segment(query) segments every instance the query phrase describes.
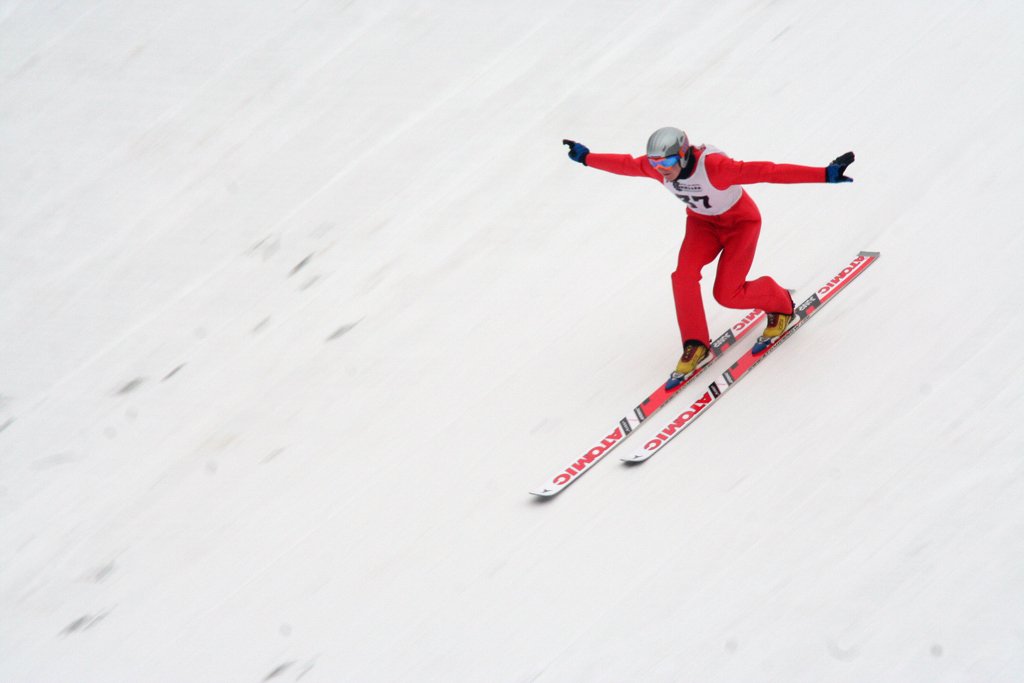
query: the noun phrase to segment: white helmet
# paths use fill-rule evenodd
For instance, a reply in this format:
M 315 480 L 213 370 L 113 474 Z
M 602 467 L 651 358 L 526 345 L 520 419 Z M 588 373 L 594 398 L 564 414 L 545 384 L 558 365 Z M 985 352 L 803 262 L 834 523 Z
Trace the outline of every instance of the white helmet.
M 650 137 L 647 144 L 647 156 L 656 157 L 665 157 L 679 155 L 683 160 L 688 155 L 690 147 L 686 133 L 678 128 L 670 127 L 664 127 L 655 131 Z

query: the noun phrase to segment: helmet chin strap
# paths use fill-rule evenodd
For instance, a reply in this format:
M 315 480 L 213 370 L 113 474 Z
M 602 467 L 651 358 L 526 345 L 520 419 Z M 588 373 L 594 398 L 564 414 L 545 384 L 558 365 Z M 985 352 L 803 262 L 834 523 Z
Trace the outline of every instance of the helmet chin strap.
M 681 172 L 680 173 L 680 177 L 689 177 L 693 172 L 695 164 L 695 157 L 692 152 L 692 147 L 687 150 L 685 156 L 680 161 Z

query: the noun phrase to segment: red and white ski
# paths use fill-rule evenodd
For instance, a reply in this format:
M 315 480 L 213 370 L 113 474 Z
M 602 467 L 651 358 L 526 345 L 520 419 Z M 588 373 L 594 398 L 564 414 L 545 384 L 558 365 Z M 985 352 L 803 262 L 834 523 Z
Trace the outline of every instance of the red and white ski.
M 712 363 L 762 322 L 766 314 L 759 310 L 752 310 L 712 343 L 708 361 L 701 365 L 677 387 L 671 390 L 666 390 L 663 383 L 638 405 L 598 442 L 563 467 L 554 475 L 545 480 L 541 485 L 530 491 L 534 496 L 549 497 L 558 494 L 620 444 L 641 424 L 664 406 L 688 384 L 703 373 Z
M 669 419 L 662 428 L 645 441 L 641 451 L 621 459 L 625 462 L 634 463 L 645 461 L 662 449 L 665 445 L 702 415 L 755 366 L 788 338 L 839 292 L 862 273 L 880 257 L 879 252 L 861 252 L 856 258 L 796 308 L 795 320 L 785 332 L 761 354 L 756 355 L 750 349 L 686 408 Z

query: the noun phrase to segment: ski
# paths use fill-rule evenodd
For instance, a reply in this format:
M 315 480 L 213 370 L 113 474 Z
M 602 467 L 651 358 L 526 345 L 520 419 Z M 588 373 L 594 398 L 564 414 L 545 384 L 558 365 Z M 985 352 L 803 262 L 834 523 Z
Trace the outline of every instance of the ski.
M 623 462 L 636 463 L 645 461 L 662 449 L 665 445 L 707 411 L 709 407 L 719 401 L 724 394 L 777 347 L 785 341 L 820 309 L 879 258 L 880 252 L 862 252 L 851 262 L 796 308 L 794 320 L 786 331 L 760 354 L 754 354 L 753 349 L 749 350 L 717 379 L 684 410 L 668 420 L 662 429 L 644 443 L 642 451 L 631 456 L 622 458 Z
M 531 494 L 542 497 L 550 497 L 559 493 L 621 443 L 642 423 L 648 419 L 664 406 L 688 384 L 702 374 L 718 358 L 755 328 L 765 318 L 765 312 L 756 309 L 751 311 L 738 322 L 712 342 L 708 359 L 692 373 L 677 387 L 671 390 L 666 390 L 663 382 L 629 414 L 621 419 L 607 435 L 533 490 Z

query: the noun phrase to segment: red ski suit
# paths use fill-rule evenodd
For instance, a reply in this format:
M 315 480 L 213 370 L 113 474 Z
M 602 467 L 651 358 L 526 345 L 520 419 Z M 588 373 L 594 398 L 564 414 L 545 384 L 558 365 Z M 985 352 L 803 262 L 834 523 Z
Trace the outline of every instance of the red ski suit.
M 691 200 L 703 198 L 678 195 L 688 205 L 685 235 L 679 253 L 677 268 L 671 278 L 678 322 L 682 341 L 695 340 L 710 346 L 710 336 L 700 288 L 701 270 L 721 254 L 712 293 L 718 303 L 727 308 L 758 308 L 767 312 L 792 312 L 792 300 L 787 291 L 771 278 L 766 276 L 750 281 L 746 279 L 752 264 L 761 226 L 761 216 L 755 203 L 743 188 L 737 188 L 740 194 L 735 204 L 719 215 L 701 215 Z M 704 169 L 715 190 L 727 190 L 733 186 L 765 182 L 783 184 L 825 182 L 826 168 L 764 162 L 744 162 L 734 160 L 722 153 L 709 153 L 704 160 Z M 586 158 L 587 166 L 620 175 L 649 177 L 670 187 L 644 156 L 590 153 Z M 705 152 L 705 146 L 691 148 L 697 163 Z M 687 179 L 680 175 L 675 183 L 684 183 Z

